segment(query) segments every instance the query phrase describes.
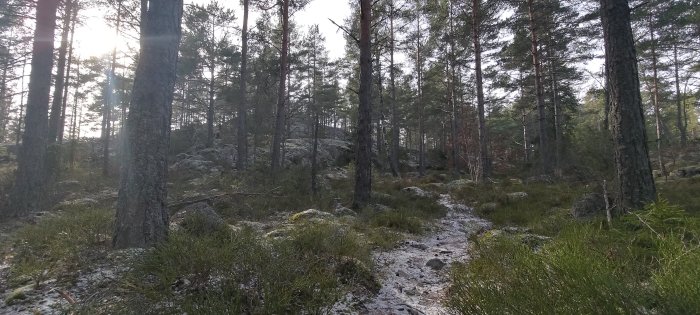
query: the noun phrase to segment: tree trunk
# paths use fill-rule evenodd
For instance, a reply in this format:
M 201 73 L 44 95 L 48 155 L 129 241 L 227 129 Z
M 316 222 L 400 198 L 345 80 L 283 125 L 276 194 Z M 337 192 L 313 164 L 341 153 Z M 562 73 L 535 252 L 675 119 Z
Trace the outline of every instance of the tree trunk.
M 110 157 L 109 153 L 110 149 L 112 115 L 112 111 L 114 106 L 115 94 L 114 90 L 116 79 L 115 71 L 116 65 L 116 44 L 112 51 L 110 69 L 108 76 L 107 91 L 105 102 L 103 117 L 103 129 L 102 136 L 103 148 L 102 172 L 103 176 L 109 176 L 110 170 Z M 122 5 L 120 0 L 118 4 L 116 31 L 116 36 L 118 37 L 120 33 L 121 13 Z
M 487 128 L 485 118 L 485 104 L 483 86 L 483 80 L 481 56 L 480 29 L 481 18 L 480 15 L 480 4 L 481 0 L 472 0 L 473 7 L 472 14 L 472 30 L 475 60 L 476 91 L 477 95 L 478 124 L 479 142 L 479 159 L 481 170 L 479 178 L 482 182 L 491 176 L 491 164 L 488 152 L 488 143 Z
M 454 18 L 452 1 L 449 1 L 449 28 L 450 26 L 449 44 L 450 50 L 448 66 L 449 76 L 449 101 L 451 105 L 451 149 L 453 164 L 453 172 L 455 176 L 459 176 L 459 169 L 460 165 L 459 160 L 458 124 L 457 107 L 457 97 L 456 92 L 457 78 L 455 69 L 456 67 L 455 30 L 454 25 Z
M 208 97 L 207 116 L 206 120 L 207 126 L 207 130 L 206 147 L 211 148 L 214 142 L 214 123 L 215 91 L 215 67 L 214 62 L 215 61 L 211 60 L 210 69 L 210 77 L 208 87 Z
M 63 101 L 61 113 L 61 118 L 58 127 L 57 142 L 62 145 L 63 142 L 64 135 L 65 131 L 66 113 L 68 103 L 68 99 L 71 76 L 71 69 L 73 61 L 74 47 L 74 40 L 75 28 L 77 17 L 78 10 L 79 6 L 74 4 L 73 8 L 71 20 L 71 30 L 69 44 L 69 48 L 66 72 L 65 84 L 64 85 L 63 98 L 62 96 Z
M 358 140 L 356 152 L 356 168 L 354 194 L 353 207 L 357 209 L 361 208 L 367 205 L 370 200 L 371 190 L 371 155 L 372 151 L 371 126 L 371 96 L 372 74 L 372 59 L 370 43 L 371 38 L 370 25 L 372 23 L 371 8 L 372 4 L 371 0 L 360 0 L 361 15 L 360 20 L 360 83 L 358 117 Z
M 23 216 L 35 211 L 40 210 L 46 197 L 47 185 L 45 181 L 45 163 L 48 132 L 48 110 L 53 62 L 54 43 L 53 39 L 56 26 L 56 14 L 59 0 L 38 0 L 36 10 L 36 25 L 32 53 L 31 70 L 24 131 L 22 144 L 19 151 L 18 162 L 14 187 L 11 198 L 11 206 L 5 211 L 4 216 L 15 217 Z
M 423 75 L 422 71 L 423 65 L 422 61 L 421 46 L 422 42 L 421 25 L 420 0 L 418 0 L 417 17 L 416 21 L 417 25 L 416 70 L 417 80 L 418 104 L 419 144 L 419 176 L 424 176 L 426 171 L 426 159 L 425 136 L 425 123 L 423 97 Z
M 528 0 L 528 9 L 531 37 L 531 49 L 534 71 L 535 69 L 535 81 L 537 100 L 537 105 L 539 117 L 539 137 L 541 165 L 543 174 L 551 174 L 551 162 L 546 119 L 546 112 L 544 94 L 544 87 L 542 81 L 542 75 L 541 62 L 539 52 L 539 45 L 537 31 L 536 21 L 533 3 L 533 0 Z
M 74 102 L 72 110 L 72 118 L 70 134 L 71 144 L 70 142 L 69 159 L 69 164 L 71 169 L 75 168 L 74 167 L 75 161 L 75 155 L 76 147 L 78 139 L 76 135 L 78 116 L 79 82 L 80 78 L 80 63 L 78 60 L 76 63 L 77 68 L 76 71 L 76 82 L 74 94 Z
M 662 154 L 662 132 L 660 106 L 659 101 L 658 68 L 658 59 L 656 50 L 655 31 L 651 16 L 650 19 L 650 29 L 651 43 L 653 82 L 652 100 L 654 109 L 656 132 L 657 160 L 659 166 L 659 170 L 664 174 L 667 174 Z
M 27 62 L 28 58 L 23 58 L 22 75 L 20 81 L 20 98 L 19 109 L 20 111 L 17 120 L 16 136 L 15 143 L 16 146 L 19 147 L 22 136 L 22 124 L 24 117 L 24 112 L 25 104 L 24 106 L 25 92 L 24 88 L 25 86 L 25 77 Z
M 72 0 L 66 0 L 64 7 L 61 38 L 61 44 L 59 48 L 58 55 L 57 68 L 52 103 L 50 109 L 50 113 L 48 135 L 48 143 L 52 145 L 57 142 L 61 112 L 63 101 L 63 96 L 65 81 L 66 62 L 68 50 L 72 11 Z M 51 167 L 56 167 L 59 165 L 54 165 Z
M 680 134 L 681 146 L 685 147 L 687 143 L 687 133 L 683 119 L 683 115 L 685 110 L 682 104 L 682 100 L 683 96 L 681 95 L 680 86 L 679 70 L 678 51 L 678 45 L 675 41 L 673 45 L 674 59 L 673 58 L 674 66 L 674 74 L 676 94 L 676 101 L 677 109 L 676 124 Z
M 274 178 L 280 166 L 280 149 L 285 128 L 285 123 L 286 113 L 285 106 L 287 93 L 286 92 L 286 85 L 288 66 L 289 38 L 289 4 L 290 0 L 282 0 L 281 12 L 282 18 L 282 47 L 280 59 L 280 76 L 278 90 L 277 110 L 274 134 L 271 152 L 271 173 Z
M 141 51 L 135 77 L 126 133 L 127 137 L 118 202 L 113 242 L 114 248 L 151 247 L 167 238 L 169 214 L 166 201 L 167 187 L 166 182 L 168 167 L 167 158 L 170 134 L 170 122 L 174 89 L 177 71 L 178 50 L 181 34 L 181 23 L 183 8 L 183 0 L 142 0 L 141 43 Z
M 247 73 L 248 51 L 248 26 L 249 4 L 249 0 L 243 0 L 243 7 L 244 11 L 242 33 L 241 63 L 240 74 L 240 102 L 238 110 L 237 150 L 237 167 L 239 171 L 245 170 L 246 168 L 248 152 L 247 131 Z
M 619 189 L 619 199 L 620 207 L 625 210 L 638 209 L 646 203 L 656 199 L 656 190 L 652 174 L 652 169 L 649 157 L 642 104 L 634 39 L 631 26 L 629 4 L 627 0 L 601 0 L 601 12 L 604 22 L 607 60 L 610 61 L 607 72 L 609 76 L 611 103 L 611 122 Z
M 390 158 L 390 163 L 393 177 L 398 177 L 400 173 L 399 166 L 399 153 L 400 147 L 399 145 L 400 137 L 399 110 L 398 110 L 396 94 L 395 73 L 395 40 L 394 19 L 395 9 L 393 0 L 391 0 L 390 7 L 390 66 L 391 103 L 392 127 Z

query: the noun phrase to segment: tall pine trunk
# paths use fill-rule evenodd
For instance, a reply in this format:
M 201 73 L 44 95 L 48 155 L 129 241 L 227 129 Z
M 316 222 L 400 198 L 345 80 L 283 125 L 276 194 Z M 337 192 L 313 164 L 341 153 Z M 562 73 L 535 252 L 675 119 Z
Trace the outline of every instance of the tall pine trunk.
M 10 217 L 19 217 L 41 209 L 46 197 L 47 187 L 45 180 L 45 163 L 48 132 L 48 115 L 52 68 L 53 68 L 54 34 L 56 27 L 56 14 L 59 0 L 38 0 L 36 10 L 36 25 L 32 53 L 31 70 L 24 131 L 18 157 L 18 166 L 11 199 L 11 205 L 3 214 Z
M 400 172 L 399 167 L 400 133 L 399 112 L 396 95 L 395 60 L 395 40 L 394 17 L 395 12 L 394 1 L 391 0 L 390 7 L 390 15 L 390 68 L 389 70 L 390 74 L 391 98 L 391 117 L 392 129 L 390 155 L 390 163 L 393 176 L 398 177 Z
M 371 95 L 372 75 L 371 34 L 370 30 L 372 21 L 371 12 L 372 0 L 360 0 L 360 9 L 361 13 L 360 22 L 360 82 L 357 136 L 358 139 L 356 151 L 356 168 L 353 207 L 357 209 L 366 206 L 370 200 L 371 190 L 371 156 L 372 152 L 371 125 Z
M 539 44 L 537 28 L 537 22 L 534 9 L 533 0 L 528 0 L 528 10 L 531 38 L 531 50 L 533 65 L 535 73 L 535 82 L 536 90 L 539 126 L 539 136 L 541 167 L 543 174 L 551 174 L 551 161 L 549 143 L 547 129 L 546 113 L 544 91 L 540 56 L 539 51 Z
M 481 54 L 480 31 L 481 16 L 480 15 L 480 4 L 481 0 L 472 0 L 473 7 L 472 14 L 472 30 L 475 60 L 476 91 L 477 95 L 478 126 L 479 142 L 479 164 L 481 168 L 479 179 L 483 181 L 491 176 L 491 164 L 488 152 L 488 143 L 487 128 L 485 118 L 485 106 Z
M 63 101 L 64 86 L 66 83 L 66 79 L 65 75 L 70 31 L 72 12 L 73 0 L 66 0 L 64 7 L 61 38 L 61 44 L 59 48 L 58 55 L 57 68 L 52 103 L 50 108 L 50 112 L 48 136 L 48 140 L 49 144 L 56 144 L 58 135 Z
M 271 152 L 271 168 L 272 176 L 275 177 L 277 172 L 281 166 L 281 159 L 280 155 L 281 145 L 285 130 L 286 107 L 287 85 L 288 58 L 289 46 L 289 4 L 290 0 L 282 0 L 281 12 L 282 22 L 282 43 L 280 59 L 280 74 L 278 90 L 277 110 L 273 140 Z
M 237 167 L 239 171 L 245 170 L 247 165 L 248 148 L 247 129 L 247 74 L 248 52 L 248 26 L 249 4 L 249 0 L 243 0 L 243 7 L 244 11 L 242 33 L 241 63 L 240 74 L 240 102 L 238 110 L 237 150 Z
M 681 95 L 680 86 L 679 68 L 678 51 L 678 45 L 676 41 L 673 44 L 674 60 L 673 58 L 674 66 L 674 73 L 676 96 L 677 113 L 676 118 L 676 123 L 680 133 L 680 138 L 682 147 L 685 147 L 687 142 L 687 133 L 683 119 L 685 109 L 683 105 L 684 101 L 682 101 L 683 96 Z
M 127 136 L 118 202 L 113 242 L 114 248 L 151 247 L 167 238 L 169 215 L 166 202 L 167 188 L 166 182 L 168 168 L 167 157 L 169 145 L 172 104 L 177 71 L 178 50 L 181 34 L 181 23 L 183 11 L 183 0 L 142 0 L 141 13 L 141 49 L 133 87 L 131 104 L 126 129 Z
M 601 0 L 601 9 L 606 45 L 606 60 L 611 61 L 607 64 L 610 86 L 611 110 L 611 124 L 619 189 L 619 199 L 620 207 L 625 210 L 638 209 L 646 203 L 656 199 L 656 190 L 652 174 L 652 169 L 649 156 L 640 88 L 635 46 L 631 25 L 629 4 L 627 0 Z
M 665 167 L 662 152 L 662 119 L 660 111 L 659 96 L 658 60 L 655 37 L 655 30 L 652 19 L 650 16 L 650 26 L 652 65 L 652 100 L 654 108 L 657 153 L 657 161 L 659 166 L 659 170 L 664 174 L 667 174 Z

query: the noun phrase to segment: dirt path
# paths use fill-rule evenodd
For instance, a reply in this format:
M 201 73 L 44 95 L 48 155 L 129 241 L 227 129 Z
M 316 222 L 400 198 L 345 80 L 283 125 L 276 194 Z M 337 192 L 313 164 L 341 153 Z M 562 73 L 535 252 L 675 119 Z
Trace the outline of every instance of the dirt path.
M 490 223 L 473 215 L 471 209 L 463 205 L 456 204 L 449 195 L 440 195 L 438 203 L 448 209 L 447 215 L 436 223 L 435 232 L 417 239 L 406 242 L 399 247 L 390 251 L 375 253 L 373 257 L 379 280 L 383 287 L 375 297 L 357 297 L 349 294 L 330 311 L 335 314 L 451 314 L 444 304 L 445 293 L 449 286 L 449 270 L 452 263 L 464 261 L 468 258 L 468 237 L 490 227 Z

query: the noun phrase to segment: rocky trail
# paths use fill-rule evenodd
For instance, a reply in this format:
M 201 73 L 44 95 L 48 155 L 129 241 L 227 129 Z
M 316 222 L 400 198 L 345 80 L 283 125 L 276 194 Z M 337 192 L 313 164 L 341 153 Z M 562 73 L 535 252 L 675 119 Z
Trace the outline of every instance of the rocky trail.
M 436 222 L 433 230 L 429 234 L 413 240 L 406 241 L 400 246 L 392 250 L 375 253 L 373 257 L 378 278 L 383 287 L 376 296 L 357 296 L 349 294 L 332 308 L 331 313 L 338 314 L 428 314 L 451 314 L 444 304 L 445 294 L 449 286 L 449 269 L 453 263 L 466 261 L 469 256 L 468 237 L 491 227 L 489 222 L 475 216 L 472 209 L 464 205 L 455 203 L 449 195 L 443 193 L 436 202 L 448 209 L 447 215 Z

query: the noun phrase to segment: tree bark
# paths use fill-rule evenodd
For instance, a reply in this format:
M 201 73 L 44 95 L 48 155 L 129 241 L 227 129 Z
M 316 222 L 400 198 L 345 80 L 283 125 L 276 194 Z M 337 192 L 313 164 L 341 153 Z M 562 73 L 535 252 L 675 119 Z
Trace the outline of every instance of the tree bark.
M 48 132 L 48 110 L 53 63 L 54 41 L 54 34 L 56 27 L 56 14 L 59 0 L 38 0 L 36 10 L 36 24 L 32 54 L 30 79 L 25 120 L 25 129 L 18 157 L 18 166 L 11 199 L 11 206 L 4 212 L 5 216 L 14 217 L 24 216 L 34 211 L 40 210 L 46 197 L 47 185 L 45 181 L 45 163 Z
M 398 177 L 400 173 L 399 166 L 400 135 L 399 112 L 397 104 L 395 76 L 395 41 L 394 18 L 395 13 L 394 2 L 395 1 L 391 0 L 390 7 L 391 12 L 390 13 L 390 66 L 389 72 L 390 72 L 391 97 L 392 133 L 391 138 L 390 163 L 393 177 Z
M 676 94 L 676 103 L 677 107 L 676 124 L 680 134 L 681 146 L 685 147 L 687 143 L 687 133 L 683 119 L 684 112 L 685 110 L 682 104 L 682 100 L 683 96 L 681 95 L 680 86 L 679 68 L 678 51 L 678 45 L 675 41 L 673 45 L 674 59 L 674 74 Z
M 271 153 L 271 168 L 272 176 L 275 177 L 277 172 L 281 166 L 280 163 L 280 152 L 283 135 L 285 130 L 286 106 L 286 85 L 288 66 L 289 38 L 289 0 L 281 0 L 282 2 L 281 8 L 282 26 L 282 43 L 280 59 L 280 76 L 279 81 L 276 120 Z
M 479 159 L 481 170 L 479 178 L 482 182 L 491 176 L 491 163 L 488 151 L 488 139 L 486 122 L 485 117 L 485 106 L 481 55 L 480 30 L 481 19 L 480 12 L 480 6 L 481 0 L 472 0 L 472 31 L 475 59 L 475 68 L 478 116 L 479 150 Z
M 181 36 L 181 23 L 183 11 L 183 0 L 142 0 L 142 4 L 141 39 L 141 51 L 135 76 L 130 109 L 126 129 L 127 137 L 122 172 L 113 242 L 114 248 L 151 247 L 167 238 L 169 216 L 166 200 L 167 189 L 166 180 L 168 168 L 167 158 L 170 134 L 170 122 L 174 88 L 176 80 L 179 43 Z
M 416 66 L 418 101 L 417 99 L 418 105 L 419 143 L 419 169 L 418 167 L 419 176 L 424 176 L 426 171 L 426 155 L 425 132 L 425 122 L 423 96 L 423 67 L 421 49 L 422 40 L 421 27 L 421 15 L 420 10 L 423 10 L 420 6 L 420 0 L 417 0 L 417 10 L 416 8 L 417 16 L 416 20 L 417 26 Z
M 48 135 L 48 144 L 54 144 L 57 142 L 61 112 L 63 101 L 63 96 L 65 81 L 66 62 L 69 42 L 68 41 L 70 33 L 73 1 L 71 0 L 66 0 L 64 7 L 61 38 L 61 44 L 58 53 L 57 70 L 55 80 L 52 103 L 50 109 L 50 113 Z
M 528 0 L 528 11 L 531 36 L 531 49 L 534 71 L 535 69 L 535 81 L 537 100 L 537 105 L 539 117 L 539 139 L 540 149 L 541 167 L 543 174 L 551 174 L 551 161 L 546 119 L 546 113 L 544 93 L 544 88 L 542 78 L 541 62 L 539 52 L 539 44 L 533 0 Z
M 372 59 L 370 43 L 371 39 L 371 34 L 370 30 L 372 21 L 371 8 L 372 4 L 371 0 L 360 0 L 360 8 L 361 12 L 360 23 L 360 83 L 358 117 L 358 140 L 356 152 L 356 168 L 353 207 L 357 209 L 361 208 L 367 205 L 370 200 L 371 190 L 371 155 L 372 151 L 371 126 L 371 96 L 372 74 Z
M 651 43 L 652 65 L 652 90 L 652 99 L 654 110 L 656 133 L 657 159 L 659 169 L 663 174 L 667 174 L 662 154 L 662 132 L 660 107 L 659 100 L 658 67 L 658 58 L 656 48 L 655 31 L 651 15 L 650 18 L 650 29 Z
M 601 0 L 601 12 L 604 22 L 607 60 L 609 60 L 607 72 L 609 76 L 611 104 L 611 123 L 619 189 L 619 204 L 623 210 L 638 209 L 646 203 L 656 200 L 656 190 L 652 174 L 652 169 L 649 157 L 641 96 L 635 45 L 631 26 L 629 4 L 627 0 Z
M 71 31 L 69 43 L 69 49 L 67 63 L 65 84 L 64 85 L 62 110 L 61 117 L 58 127 L 57 142 L 61 145 L 63 142 L 64 135 L 65 131 L 66 113 L 68 103 L 68 99 L 71 76 L 71 68 L 73 63 L 74 45 L 73 47 L 74 41 L 75 27 L 76 23 L 78 10 L 79 6 L 77 4 L 73 6 L 73 10 L 71 20 Z
M 244 11 L 242 31 L 241 65 L 240 72 L 240 102 L 238 110 L 237 150 L 237 167 L 239 171 L 245 170 L 247 165 L 248 148 L 247 127 L 247 74 L 248 52 L 248 28 L 249 6 L 249 0 L 243 0 L 243 7 Z

